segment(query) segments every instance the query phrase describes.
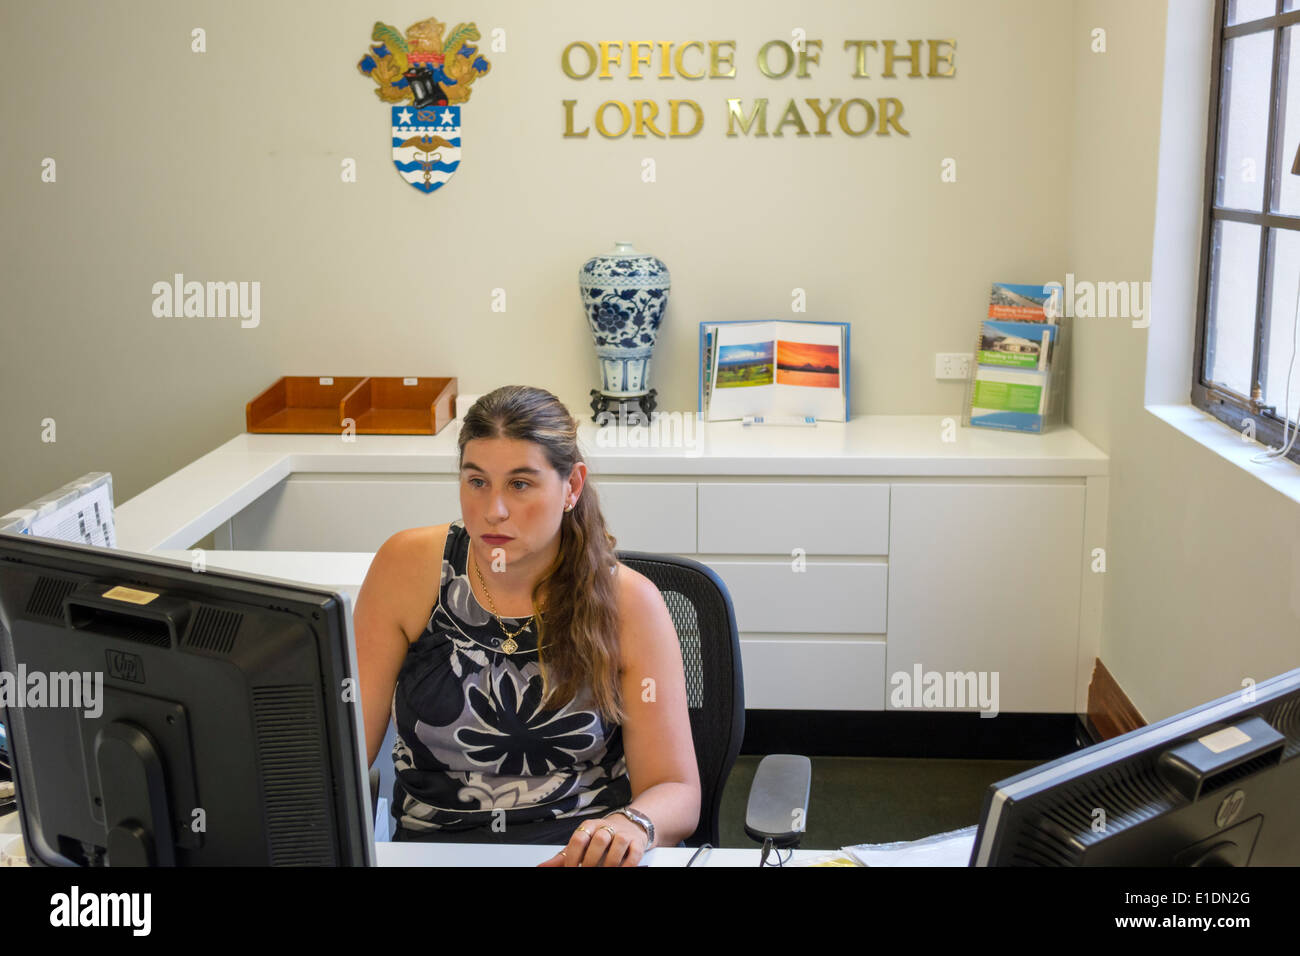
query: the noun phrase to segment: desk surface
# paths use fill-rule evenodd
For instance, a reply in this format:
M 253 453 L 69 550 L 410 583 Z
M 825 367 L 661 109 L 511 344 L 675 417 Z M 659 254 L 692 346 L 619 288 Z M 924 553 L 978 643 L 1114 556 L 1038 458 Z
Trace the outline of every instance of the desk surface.
M 377 842 L 376 847 L 377 865 L 387 867 L 439 866 L 463 867 L 533 866 L 555 855 L 561 846 Z M 758 866 L 761 854 L 757 847 L 751 848 L 715 849 L 702 852 L 693 866 Z M 694 848 L 662 847 L 648 851 L 641 865 L 659 867 L 684 867 L 696 852 Z M 16 812 L 0 816 L 0 848 L 22 833 Z M 788 862 L 825 855 L 829 851 L 815 850 L 795 850 L 792 858 L 787 851 L 781 854 Z M 774 862 L 775 856 L 769 856 L 769 863 Z
M 687 437 L 671 446 L 671 430 L 597 428 L 591 421 L 579 421 L 579 443 L 594 475 L 642 475 L 1050 477 L 1088 477 L 1108 474 L 1108 457 L 1070 427 L 1038 435 L 959 426 L 945 430 L 943 416 L 864 416 L 844 423 L 822 422 L 813 427 L 745 427 L 738 422 L 688 423 L 679 432 Z M 138 552 L 189 547 L 293 473 L 444 474 L 456 475 L 460 419 L 454 419 L 435 436 L 360 435 L 345 443 L 339 435 L 239 435 L 114 509 L 118 547 Z M 632 441 L 632 435 L 640 435 L 647 444 Z
M 377 863 L 381 866 L 453 866 L 457 867 L 534 866 L 556 854 L 562 846 L 404 843 L 381 842 L 376 844 Z M 707 850 L 700 854 L 693 866 L 757 867 L 761 857 L 761 850 L 756 846 L 752 848 L 722 848 Z M 642 865 L 657 867 L 684 867 L 696 852 L 695 848 L 661 847 L 650 850 L 642 860 Z M 818 850 L 794 850 L 792 859 L 789 851 L 782 851 L 782 858 L 790 862 L 823 856 L 832 851 Z M 776 856 L 772 854 L 767 862 L 773 864 Z

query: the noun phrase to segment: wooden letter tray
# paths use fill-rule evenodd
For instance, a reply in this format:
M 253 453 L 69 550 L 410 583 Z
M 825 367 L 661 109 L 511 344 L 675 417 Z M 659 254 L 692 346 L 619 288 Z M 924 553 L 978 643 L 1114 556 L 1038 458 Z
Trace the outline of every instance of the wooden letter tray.
M 292 433 L 337 434 L 343 432 L 345 420 L 351 419 L 357 434 L 435 435 L 454 417 L 457 379 L 441 377 L 340 377 L 284 376 L 246 405 L 246 430 L 251 433 Z

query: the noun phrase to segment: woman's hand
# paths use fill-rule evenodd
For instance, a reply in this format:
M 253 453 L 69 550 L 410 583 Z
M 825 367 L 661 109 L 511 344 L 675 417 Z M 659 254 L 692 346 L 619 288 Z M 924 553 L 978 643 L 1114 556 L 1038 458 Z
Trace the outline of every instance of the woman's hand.
M 597 820 L 585 820 L 574 832 L 569 843 L 558 853 L 538 866 L 637 866 L 646 849 L 647 835 L 642 828 L 622 814 L 613 814 Z

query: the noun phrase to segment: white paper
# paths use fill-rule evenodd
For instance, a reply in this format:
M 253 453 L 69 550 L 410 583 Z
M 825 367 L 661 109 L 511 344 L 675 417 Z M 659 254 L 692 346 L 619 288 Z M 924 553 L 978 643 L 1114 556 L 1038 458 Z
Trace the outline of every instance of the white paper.
M 881 844 L 865 844 L 843 848 L 868 867 L 965 867 L 969 866 L 978 826 L 971 826 L 963 829 L 938 834 L 918 840 Z

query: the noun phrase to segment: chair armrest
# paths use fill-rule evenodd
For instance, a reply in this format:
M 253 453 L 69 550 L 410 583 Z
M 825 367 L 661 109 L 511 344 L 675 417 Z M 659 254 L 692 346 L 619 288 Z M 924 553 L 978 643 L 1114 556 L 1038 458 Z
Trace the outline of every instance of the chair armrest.
M 809 803 L 811 772 L 811 761 L 803 755 L 776 754 L 765 756 L 760 762 L 750 789 L 745 820 L 745 831 L 753 839 L 760 842 L 771 840 L 774 847 L 785 848 L 797 846 L 805 830 Z

